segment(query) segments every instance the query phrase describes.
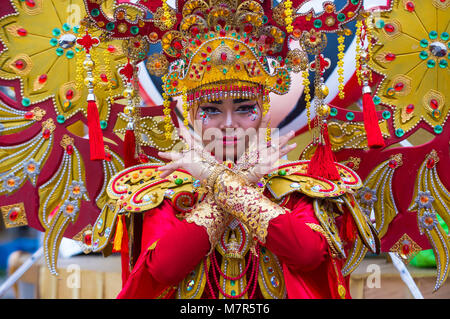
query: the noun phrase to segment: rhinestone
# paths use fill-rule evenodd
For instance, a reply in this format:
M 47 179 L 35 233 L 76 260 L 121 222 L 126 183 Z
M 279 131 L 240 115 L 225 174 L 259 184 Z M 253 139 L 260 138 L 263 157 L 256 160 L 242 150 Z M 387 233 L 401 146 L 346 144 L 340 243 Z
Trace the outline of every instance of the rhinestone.
M 431 53 L 435 56 L 438 57 L 443 57 L 447 55 L 447 49 L 446 45 L 438 41 L 431 43 L 429 48 Z
M 273 287 L 277 288 L 279 285 L 280 284 L 278 278 L 276 276 L 272 276 L 270 280 L 271 283 Z

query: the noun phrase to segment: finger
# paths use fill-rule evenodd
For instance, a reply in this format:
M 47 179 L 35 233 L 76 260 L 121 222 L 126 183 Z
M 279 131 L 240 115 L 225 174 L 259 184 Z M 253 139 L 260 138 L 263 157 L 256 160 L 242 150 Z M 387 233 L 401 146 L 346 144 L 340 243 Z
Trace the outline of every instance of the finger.
M 298 146 L 296 145 L 298 144 L 295 143 L 287 145 L 280 150 L 280 157 L 282 157 L 286 155 L 291 151 L 295 149 Z
M 295 138 L 295 133 L 294 131 L 290 131 L 285 135 L 279 138 L 279 140 L 278 144 L 280 148 L 284 147 L 294 136 Z
M 181 153 L 175 152 L 158 152 L 158 156 L 159 156 L 163 158 L 168 159 L 172 161 L 175 161 L 181 159 L 183 155 Z
M 178 168 L 179 164 L 175 162 L 174 163 L 170 163 L 164 166 L 158 168 L 158 171 L 160 171 L 160 178 L 164 178 L 170 175 L 171 174 Z

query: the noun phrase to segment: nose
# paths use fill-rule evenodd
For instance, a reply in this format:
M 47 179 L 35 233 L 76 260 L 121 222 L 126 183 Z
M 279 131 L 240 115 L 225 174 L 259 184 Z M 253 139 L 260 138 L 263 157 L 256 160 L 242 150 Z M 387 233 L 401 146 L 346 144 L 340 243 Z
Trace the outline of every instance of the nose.
M 220 124 L 220 128 L 222 129 L 233 128 L 237 128 L 238 126 L 233 116 L 233 112 L 229 111 L 228 110 L 225 114 L 225 121 Z

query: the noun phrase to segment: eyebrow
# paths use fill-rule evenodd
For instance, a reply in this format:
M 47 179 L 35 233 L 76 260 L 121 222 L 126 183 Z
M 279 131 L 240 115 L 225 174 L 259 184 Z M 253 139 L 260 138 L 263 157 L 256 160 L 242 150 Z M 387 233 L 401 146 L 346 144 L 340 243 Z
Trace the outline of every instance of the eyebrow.
M 238 104 L 251 101 L 250 99 L 244 99 L 238 98 L 240 99 L 233 99 L 233 103 L 236 104 Z M 221 100 L 217 100 L 219 101 L 211 101 L 207 103 L 216 104 L 223 104 L 223 101 Z

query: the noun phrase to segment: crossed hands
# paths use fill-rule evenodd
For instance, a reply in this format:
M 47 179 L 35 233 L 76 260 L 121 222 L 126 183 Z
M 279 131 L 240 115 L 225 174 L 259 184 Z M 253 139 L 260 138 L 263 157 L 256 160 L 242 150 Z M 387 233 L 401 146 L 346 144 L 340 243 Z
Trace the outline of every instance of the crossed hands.
M 242 154 L 236 163 L 235 169 L 237 168 L 245 173 L 249 182 L 255 184 L 263 177 L 268 174 L 277 169 L 279 159 L 288 153 L 296 147 L 296 143 L 287 144 L 294 136 L 294 131 L 291 131 L 285 135 L 280 137 L 276 137 L 268 143 L 265 139 L 258 135 L 250 136 L 250 141 L 248 150 Z M 215 166 L 219 163 L 211 154 L 207 144 L 206 148 L 199 137 L 194 136 L 184 127 L 180 127 L 180 135 L 189 148 L 180 152 L 171 151 L 169 152 L 159 152 L 158 155 L 163 158 L 172 161 L 167 164 L 158 168 L 161 172 L 160 177 L 164 178 L 168 176 L 177 169 L 182 169 L 189 172 L 195 178 L 201 181 L 207 181 Z M 262 120 L 260 127 L 267 128 L 267 124 L 271 122 L 269 112 Z

